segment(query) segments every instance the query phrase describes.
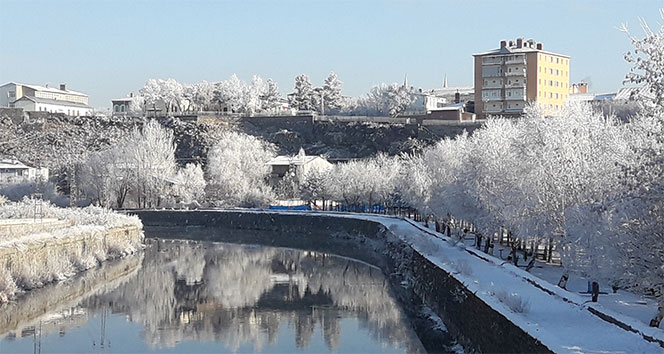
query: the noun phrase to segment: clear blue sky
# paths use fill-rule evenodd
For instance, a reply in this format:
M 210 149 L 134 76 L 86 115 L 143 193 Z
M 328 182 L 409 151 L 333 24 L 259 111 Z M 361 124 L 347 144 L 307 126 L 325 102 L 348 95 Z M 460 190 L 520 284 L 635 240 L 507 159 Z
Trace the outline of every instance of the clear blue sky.
M 171 77 L 187 83 L 203 80 L 214 81 L 226 79 L 233 73 L 248 81 L 254 73 L 275 79 L 284 95 L 292 90 L 294 77 L 301 73 L 308 73 L 318 86 L 330 71 L 336 71 L 344 84 L 344 95 L 364 94 L 372 85 L 383 82 L 401 82 L 407 72 L 411 86 L 426 88 L 441 87 L 445 73 L 450 85 L 472 85 L 472 54 L 497 47 L 500 39 L 533 38 L 544 43 L 545 49 L 571 56 L 571 81 L 588 80 L 596 93 L 618 89 L 629 67 L 623 60 L 623 53 L 631 48 L 627 37 L 615 28 L 625 21 L 639 35 L 638 18 L 643 17 L 654 27 L 660 24 L 658 9 L 664 6 L 664 0 L 600 1 L 565 0 L 533 1 L 373 1 L 367 0 L 345 1 L 250 1 L 32 1 L 0 0 L 0 84 L 11 81 L 39 84 L 67 82 L 69 88 L 88 93 L 93 107 L 109 107 L 111 99 L 139 89 L 149 77 Z

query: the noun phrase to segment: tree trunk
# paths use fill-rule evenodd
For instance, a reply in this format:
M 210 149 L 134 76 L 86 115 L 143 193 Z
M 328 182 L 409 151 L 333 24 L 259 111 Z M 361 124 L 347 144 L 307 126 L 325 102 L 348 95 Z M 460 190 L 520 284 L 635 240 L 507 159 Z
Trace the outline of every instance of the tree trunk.
M 569 271 L 566 269 L 564 269 L 564 271 L 559 281 L 558 286 L 559 287 L 563 289 L 567 290 L 566 288 L 569 277 Z
M 597 302 L 598 300 L 599 293 L 600 289 L 599 284 L 597 281 L 593 281 L 592 284 L 592 302 Z
M 657 315 L 653 318 L 651 319 L 650 324 L 649 322 L 650 327 L 659 327 L 659 326 L 661 322 L 664 317 L 664 307 L 660 306 L 659 305 Z

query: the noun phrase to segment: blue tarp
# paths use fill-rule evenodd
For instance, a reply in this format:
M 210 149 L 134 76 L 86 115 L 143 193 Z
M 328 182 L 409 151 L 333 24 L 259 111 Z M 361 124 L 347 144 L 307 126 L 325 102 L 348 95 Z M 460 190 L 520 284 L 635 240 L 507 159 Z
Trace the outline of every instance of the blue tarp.
M 268 209 L 275 210 L 310 210 L 309 206 L 307 205 L 298 205 L 296 206 L 269 206 Z

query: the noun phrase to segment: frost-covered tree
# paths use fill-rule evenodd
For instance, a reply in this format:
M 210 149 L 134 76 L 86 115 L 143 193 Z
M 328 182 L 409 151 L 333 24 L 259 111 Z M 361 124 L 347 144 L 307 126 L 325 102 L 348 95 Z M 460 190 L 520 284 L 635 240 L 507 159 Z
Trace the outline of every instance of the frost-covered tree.
M 133 190 L 137 207 L 158 207 L 167 194 L 176 171 L 174 138 L 172 130 L 163 127 L 156 120 L 150 120 L 141 128 L 135 128 L 124 143 L 123 151 L 128 154 L 125 168 L 133 170 Z
M 342 91 L 341 87 L 343 83 L 338 78 L 336 72 L 331 72 L 324 82 L 322 89 L 323 95 L 324 104 L 326 112 L 340 109 L 342 106 L 342 97 L 341 93 Z
M 415 100 L 415 98 L 410 89 L 396 83 L 388 84 L 382 84 L 372 87 L 366 96 L 358 98 L 354 103 L 357 108 L 351 113 L 355 114 L 376 115 L 387 115 L 395 117 L 407 109 Z
M 265 86 L 261 93 L 261 109 L 264 111 L 268 111 L 272 110 L 276 108 L 280 105 L 279 100 L 281 96 L 276 82 L 269 77 L 265 82 Z
M 314 93 L 312 85 L 309 78 L 307 74 L 303 74 L 295 77 L 295 85 L 293 94 L 289 97 L 291 106 L 299 110 L 310 110 L 315 109 L 312 102 Z
M 271 171 L 266 163 L 276 155 L 276 150 L 274 146 L 253 136 L 236 132 L 225 132 L 209 152 L 207 170 L 210 181 L 207 189 L 209 198 L 214 198 L 222 205 L 249 206 L 263 206 L 272 198 L 271 191 L 266 181 Z
M 330 184 L 331 174 L 332 168 L 312 168 L 307 171 L 301 179 L 300 184 L 300 188 L 301 198 L 308 201 L 320 207 L 324 207 L 325 201 L 331 199 Z M 319 205 L 315 204 L 320 200 L 323 205 Z
M 661 109 L 664 105 L 664 24 L 660 24 L 659 31 L 653 31 L 645 21 L 641 21 L 641 26 L 645 34 L 644 38 L 639 38 L 631 34 L 625 24 L 621 28 L 629 37 L 634 47 L 633 51 L 630 51 L 625 54 L 625 60 L 633 65 L 626 77 L 625 82 L 644 85 L 649 90 L 649 95 L 640 95 L 640 97 L 633 97 L 644 103 L 647 103 L 649 107 Z M 664 9 L 660 9 L 660 15 L 664 20 Z
M 185 204 L 189 204 L 193 202 L 202 202 L 205 198 L 205 191 L 206 183 L 201 165 L 191 163 L 182 168 L 178 169 L 176 176 L 176 183 L 172 192 L 177 201 Z
M 157 79 L 148 79 L 144 87 L 139 90 L 140 96 L 144 97 L 146 106 L 154 109 L 157 103 L 162 99 L 161 86 Z

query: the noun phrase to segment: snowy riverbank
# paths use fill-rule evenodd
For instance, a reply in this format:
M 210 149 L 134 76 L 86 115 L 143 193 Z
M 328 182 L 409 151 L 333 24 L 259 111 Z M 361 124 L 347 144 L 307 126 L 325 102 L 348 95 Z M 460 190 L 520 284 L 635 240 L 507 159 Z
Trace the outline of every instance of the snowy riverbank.
M 35 201 L 27 199 L 18 203 L 7 202 L 0 205 L 0 303 L 8 301 L 24 291 L 40 287 L 48 283 L 65 279 L 81 271 L 91 268 L 108 259 L 118 258 L 134 252 L 141 247 L 143 238 L 142 225 L 138 218 L 119 214 L 106 209 L 94 207 L 80 208 L 60 208 L 47 203 L 39 204 Z
M 385 226 L 391 233 L 429 261 L 462 284 L 466 289 L 458 294 L 466 295 L 472 294 L 553 352 L 566 353 L 591 352 L 613 352 L 650 353 L 663 351 L 664 335 L 660 329 L 649 327 L 639 320 L 618 313 L 600 304 L 586 302 L 587 298 L 575 293 L 566 291 L 495 257 L 483 253 L 459 243 L 452 242 L 444 236 L 406 219 L 374 215 L 321 212 L 280 212 L 259 210 L 216 211 L 217 213 L 264 214 L 274 221 L 276 215 L 296 215 L 310 217 L 338 217 L 372 221 Z M 196 212 L 191 212 L 184 219 L 196 226 Z M 256 225 L 251 227 L 275 229 L 277 224 L 269 222 L 265 225 Z M 220 217 L 209 215 L 205 219 L 209 221 Z M 493 323 L 485 323 L 488 332 Z M 255 222 L 254 218 L 247 218 L 245 222 Z M 457 301 L 467 301 L 463 295 Z M 447 297 L 455 294 L 442 294 Z M 212 210 L 200 212 L 216 212 Z M 282 220 L 287 223 L 292 221 Z

